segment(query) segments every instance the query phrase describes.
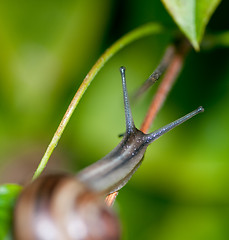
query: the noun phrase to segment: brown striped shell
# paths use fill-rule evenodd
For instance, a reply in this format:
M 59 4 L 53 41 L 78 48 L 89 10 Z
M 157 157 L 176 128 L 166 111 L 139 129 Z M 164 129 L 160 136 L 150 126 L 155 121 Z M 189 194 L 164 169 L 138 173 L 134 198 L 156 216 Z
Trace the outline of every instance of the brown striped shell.
M 50 176 L 41 177 L 25 188 L 16 203 L 14 219 L 14 239 L 19 240 L 96 240 L 115 240 L 120 238 L 120 234 L 118 220 L 111 210 L 106 207 L 103 200 L 98 196 L 88 189 L 74 177 L 63 175 L 48 175 Z

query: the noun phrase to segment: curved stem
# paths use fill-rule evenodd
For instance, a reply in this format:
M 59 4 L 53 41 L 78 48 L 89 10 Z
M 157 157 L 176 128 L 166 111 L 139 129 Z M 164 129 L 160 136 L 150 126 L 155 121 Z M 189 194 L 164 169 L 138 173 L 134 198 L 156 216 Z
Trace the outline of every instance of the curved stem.
M 33 176 L 33 180 L 40 176 L 46 165 L 61 136 L 71 117 L 75 109 L 86 90 L 96 75 L 108 60 L 116 53 L 127 45 L 135 41 L 136 40 L 149 35 L 162 32 L 163 30 L 162 26 L 154 23 L 149 23 L 138 28 L 125 35 L 117 41 L 109 48 L 106 50 L 91 69 L 84 79 L 81 85 L 72 100 L 66 112 L 55 133 L 42 159 Z

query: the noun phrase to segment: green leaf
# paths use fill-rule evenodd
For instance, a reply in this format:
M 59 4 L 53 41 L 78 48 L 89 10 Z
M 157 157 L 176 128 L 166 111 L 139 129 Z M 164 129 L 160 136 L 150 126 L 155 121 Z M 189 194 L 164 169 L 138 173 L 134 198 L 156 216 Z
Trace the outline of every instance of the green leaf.
M 202 39 L 206 26 L 209 21 L 211 16 L 221 1 L 222 0 L 162 0 L 164 5 L 172 17 L 181 30 L 186 36 L 190 41 L 195 49 L 199 51 L 199 45 Z
M 0 234 L 0 239 L 3 240 L 9 240 L 13 238 L 11 237 L 12 231 L 12 224 L 13 210 L 15 203 L 16 200 L 18 196 L 21 191 L 22 187 L 18 185 L 14 184 L 5 184 L 0 186 Z

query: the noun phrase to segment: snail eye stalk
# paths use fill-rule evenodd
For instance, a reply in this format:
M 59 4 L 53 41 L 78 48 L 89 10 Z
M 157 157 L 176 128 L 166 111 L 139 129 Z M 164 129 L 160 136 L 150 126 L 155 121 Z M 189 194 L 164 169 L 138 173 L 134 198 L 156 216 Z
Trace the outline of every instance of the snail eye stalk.
M 180 118 L 165 126 L 151 133 L 146 135 L 147 137 L 148 142 L 152 142 L 167 132 L 171 130 L 177 126 L 183 123 L 191 118 L 196 115 L 202 112 L 204 112 L 204 108 L 201 106 L 195 110 Z
M 122 66 L 120 69 L 122 80 L 123 95 L 124 101 L 125 114 L 126 126 L 126 133 L 129 134 L 135 129 L 135 125 L 133 119 L 130 107 L 128 94 L 126 84 L 125 69 L 126 68 Z

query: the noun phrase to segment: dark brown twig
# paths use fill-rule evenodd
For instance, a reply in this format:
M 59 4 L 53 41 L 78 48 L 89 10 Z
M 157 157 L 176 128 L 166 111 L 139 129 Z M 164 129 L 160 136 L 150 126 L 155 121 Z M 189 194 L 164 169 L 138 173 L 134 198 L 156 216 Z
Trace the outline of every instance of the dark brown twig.
M 185 40 L 184 39 L 173 46 L 175 46 L 175 51 L 164 77 L 153 99 L 149 108 L 146 116 L 142 124 L 141 128 L 140 128 L 142 132 L 147 133 L 149 130 L 158 112 L 161 108 L 169 93 L 183 66 L 185 56 L 190 48 L 190 44 Z
M 156 82 L 165 71 L 168 67 L 168 66 L 173 58 L 173 57 L 175 53 L 175 49 L 174 45 L 172 45 L 167 48 L 163 57 L 160 63 L 153 73 L 149 76 L 149 77 L 136 92 L 133 97 L 133 99 L 137 99 L 151 86 Z

